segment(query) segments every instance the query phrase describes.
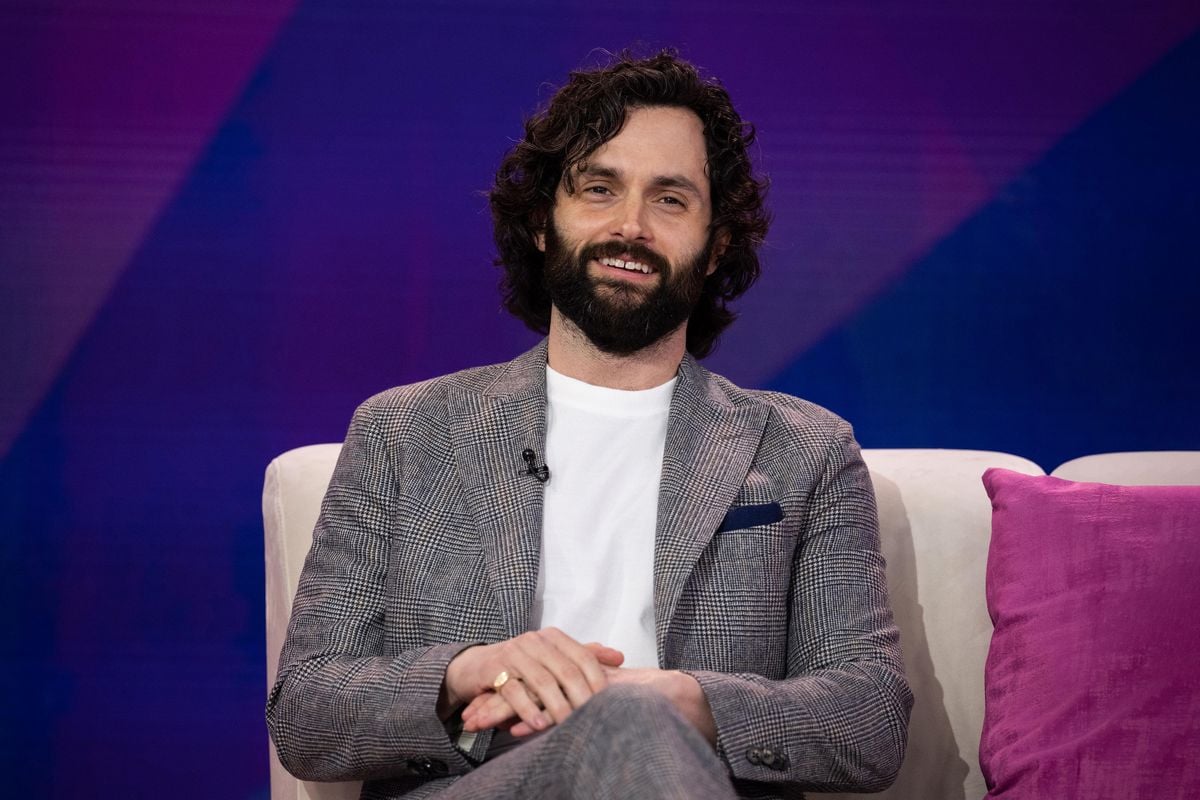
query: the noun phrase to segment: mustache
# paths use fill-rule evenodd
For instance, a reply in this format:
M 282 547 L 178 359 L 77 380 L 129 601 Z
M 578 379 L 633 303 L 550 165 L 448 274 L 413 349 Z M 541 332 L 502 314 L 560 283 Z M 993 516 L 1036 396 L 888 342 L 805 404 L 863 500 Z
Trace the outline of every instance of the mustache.
M 580 252 L 579 258 L 582 265 L 593 259 L 623 257 L 643 263 L 649 266 L 657 273 L 664 276 L 669 274 L 670 266 L 667 260 L 644 245 L 634 242 L 624 242 L 616 240 L 595 243 L 585 246 Z

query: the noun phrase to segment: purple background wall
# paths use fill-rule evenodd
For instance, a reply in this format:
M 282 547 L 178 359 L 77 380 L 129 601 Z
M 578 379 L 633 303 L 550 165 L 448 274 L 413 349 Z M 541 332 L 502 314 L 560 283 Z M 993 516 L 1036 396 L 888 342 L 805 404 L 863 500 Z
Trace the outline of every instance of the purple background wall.
M 102 795 L 246 798 L 267 796 L 260 488 L 266 461 L 289 447 L 340 439 L 354 405 L 380 388 L 514 355 L 535 339 L 498 309 L 486 202 L 480 193 L 522 122 L 571 68 L 595 62 L 594 48 L 672 45 L 722 79 L 761 134 L 760 165 L 772 177 L 776 221 L 765 254 L 765 275 L 709 365 L 746 385 L 780 388 L 822 402 L 854 421 L 864 446 L 984 447 L 1026 454 L 1048 469 L 1073 456 L 1116 449 L 1200 449 L 1200 378 L 1197 374 L 1200 188 L 1200 6 L 1190 2 L 895 2 L 707 3 L 478 3 L 296 2 L 158 4 L 126 2 L 0 3 L 0 575 L 0 721 L 0 769 L 13 796 L 77 797 L 103 786 Z

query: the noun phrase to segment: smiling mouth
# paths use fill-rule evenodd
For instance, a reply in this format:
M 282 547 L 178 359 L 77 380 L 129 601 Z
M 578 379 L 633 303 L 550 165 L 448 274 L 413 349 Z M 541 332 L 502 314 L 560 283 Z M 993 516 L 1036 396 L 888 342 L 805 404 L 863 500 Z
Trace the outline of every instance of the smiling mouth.
M 655 273 L 654 268 L 642 262 L 613 257 L 596 258 L 597 263 L 612 268 L 618 269 L 629 272 L 650 275 Z

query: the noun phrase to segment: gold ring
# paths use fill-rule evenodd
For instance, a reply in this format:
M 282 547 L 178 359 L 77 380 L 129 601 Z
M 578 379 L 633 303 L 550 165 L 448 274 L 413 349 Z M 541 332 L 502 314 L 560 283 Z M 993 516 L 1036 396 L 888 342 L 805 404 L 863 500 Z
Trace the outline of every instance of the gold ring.
M 495 691 L 499 691 L 509 680 L 511 675 L 506 671 L 501 671 L 496 677 L 493 682 L 492 687 Z

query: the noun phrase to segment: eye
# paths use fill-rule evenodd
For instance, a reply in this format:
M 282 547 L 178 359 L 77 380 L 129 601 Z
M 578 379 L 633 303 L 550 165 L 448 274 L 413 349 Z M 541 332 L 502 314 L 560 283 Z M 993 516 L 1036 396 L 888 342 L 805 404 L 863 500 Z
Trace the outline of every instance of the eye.
M 593 186 L 588 186 L 583 189 L 583 193 L 601 196 L 611 194 L 610 190 L 607 186 L 601 185 L 591 185 Z
M 665 205 L 676 206 L 682 208 L 686 208 L 686 203 L 679 197 L 672 195 L 664 195 L 657 201 Z

